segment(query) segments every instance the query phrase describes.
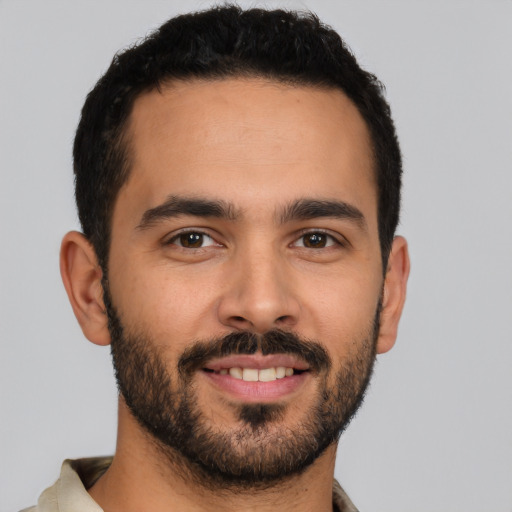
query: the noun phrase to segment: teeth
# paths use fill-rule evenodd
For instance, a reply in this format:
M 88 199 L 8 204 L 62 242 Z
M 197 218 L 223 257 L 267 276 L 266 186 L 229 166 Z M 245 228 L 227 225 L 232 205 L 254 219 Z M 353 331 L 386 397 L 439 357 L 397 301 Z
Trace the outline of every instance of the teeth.
M 292 376 L 294 372 L 293 368 L 287 367 L 275 367 L 261 369 L 233 367 L 228 369 L 221 369 L 218 374 L 224 375 L 228 374 L 235 379 L 251 382 L 268 382 L 287 377 Z
M 243 374 L 242 369 L 237 367 L 234 367 L 229 369 L 229 374 L 236 379 L 240 379 L 240 381 L 243 377 Z
M 259 372 L 259 381 L 263 382 L 267 382 L 276 380 L 276 369 L 274 368 L 269 368 L 267 369 L 261 369 Z
M 244 368 L 243 371 L 243 377 L 242 377 L 244 381 L 255 382 L 257 382 L 259 377 L 258 373 L 259 373 L 257 369 L 248 368 Z

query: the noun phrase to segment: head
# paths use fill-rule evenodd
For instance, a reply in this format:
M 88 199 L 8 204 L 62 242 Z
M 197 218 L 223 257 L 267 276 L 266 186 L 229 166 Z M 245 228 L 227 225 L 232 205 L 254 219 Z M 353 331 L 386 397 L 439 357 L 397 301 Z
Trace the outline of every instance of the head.
M 355 58 L 337 33 L 312 14 L 254 9 L 244 11 L 235 5 L 173 18 L 139 44 L 115 56 L 110 67 L 89 94 L 84 105 L 74 144 L 74 165 L 78 213 L 84 234 L 93 244 L 103 271 L 107 272 L 113 209 L 119 190 L 129 177 L 131 168 L 130 145 L 127 127 L 134 102 L 142 93 L 157 89 L 174 80 L 216 80 L 230 78 L 262 78 L 286 84 L 340 89 L 355 105 L 367 125 L 370 134 L 378 196 L 378 227 L 384 271 L 399 217 L 401 178 L 401 155 L 389 107 L 383 96 L 383 87 L 376 77 L 360 68 Z
M 321 459 L 327 468 L 338 437 L 362 401 L 376 354 L 392 347 L 405 295 L 408 261 L 405 240 L 394 236 L 399 211 L 400 155 L 389 111 L 376 78 L 361 70 L 337 34 L 310 15 L 226 7 L 172 19 L 139 45 L 119 55 L 86 100 L 75 143 L 76 197 L 84 234 L 70 233 L 64 240 L 61 262 L 65 286 L 85 335 L 96 344 L 111 344 L 121 398 L 120 423 L 140 426 L 175 469 L 216 485 L 264 485 L 302 472 Z

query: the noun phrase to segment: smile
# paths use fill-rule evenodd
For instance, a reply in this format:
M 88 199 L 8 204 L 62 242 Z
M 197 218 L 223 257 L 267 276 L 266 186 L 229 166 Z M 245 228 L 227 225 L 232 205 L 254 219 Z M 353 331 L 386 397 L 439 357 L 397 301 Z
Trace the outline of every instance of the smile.
M 203 369 L 202 373 L 213 386 L 219 391 L 230 395 L 244 402 L 270 402 L 282 399 L 299 390 L 311 376 L 309 364 L 293 355 L 285 354 L 264 355 L 260 353 L 249 355 L 233 355 L 217 359 L 210 362 Z
M 302 372 L 304 370 L 294 370 L 292 367 L 279 366 L 275 367 L 272 367 L 260 369 L 256 368 L 244 368 L 240 367 L 222 368 L 217 371 L 206 369 L 204 370 L 216 373 L 220 375 L 228 375 L 234 378 L 234 379 L 243 380 L 247 382 L 270 382 L 292 376 L 296 373 Z

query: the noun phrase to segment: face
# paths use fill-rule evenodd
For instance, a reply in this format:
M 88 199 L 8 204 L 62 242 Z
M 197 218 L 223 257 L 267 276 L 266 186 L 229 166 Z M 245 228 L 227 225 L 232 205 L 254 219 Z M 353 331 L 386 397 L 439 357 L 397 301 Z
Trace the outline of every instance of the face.
M 176 83 L 143 95 L 136 101 L 129 125 L 131 174 L 119 194 L 114 208 L 108 282 L 108 291 L 113 352 L 120 388 L 133 415 L 175 461 L 179 457 L 226 480 L 265 481 L 302 470 L 334 442 L 360 401 L 369 378 L 377 345 L 379 312 L 383 283 L 377 224 L 377 194 L 368 131 L 355 106 L 339 91 L 281 85 L 264 80 L 234 80 Z

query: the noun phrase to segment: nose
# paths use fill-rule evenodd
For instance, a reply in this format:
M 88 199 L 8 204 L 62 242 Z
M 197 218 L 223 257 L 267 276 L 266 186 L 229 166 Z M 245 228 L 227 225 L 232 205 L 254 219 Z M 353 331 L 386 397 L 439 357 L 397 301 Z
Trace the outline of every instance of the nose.
M 229 276 L 226 280 L 226 285 L 218 306 L 218 314 L 220 322 L 224 325 L 237 330 L 247 330 L 258 334 L 262 334 L 272 329 L 290 329 L 296 325 L 299 319 L 300 304 L 293 290 L 293 280 L 285 262 L 282 258 L 271 253 L 265 254 L 260 253 L 247 257 L 239 258 L 230 269 Z

